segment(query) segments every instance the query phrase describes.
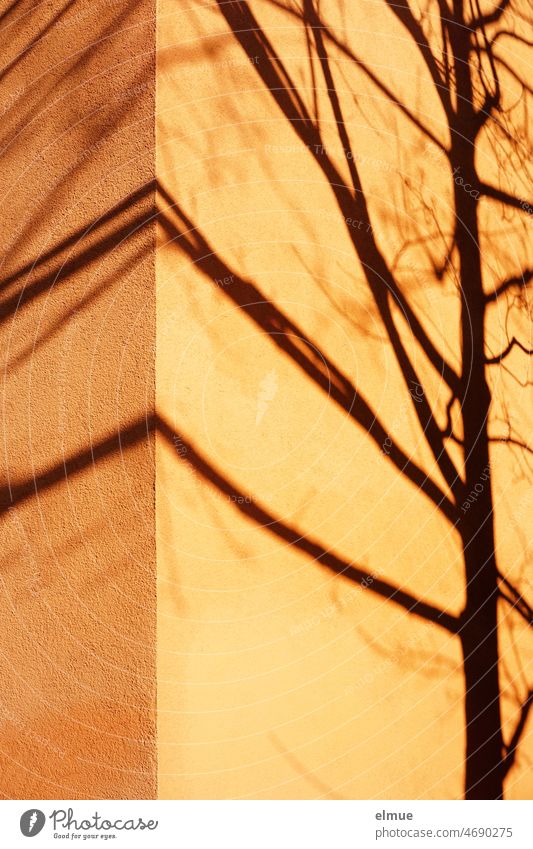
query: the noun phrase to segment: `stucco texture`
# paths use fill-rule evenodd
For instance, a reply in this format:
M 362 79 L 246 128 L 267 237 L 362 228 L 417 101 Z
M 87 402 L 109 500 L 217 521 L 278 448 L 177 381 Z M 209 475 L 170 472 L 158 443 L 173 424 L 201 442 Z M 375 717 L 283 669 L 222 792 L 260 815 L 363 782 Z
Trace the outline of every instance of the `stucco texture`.
M 465 791 L 465 686 L 460 640 L 452 634 L 465 603 L 462 544 L 455 517 L 465 515 L 460 506 L 461 433 L 444 443 L 446 455 L 460 470 L 455 482 L 416 414 L 427 401 L 443 429 L 453 372 L 462 366 L 456 255 L 445 257 L 454 228 L 454 187 L 443 151 L 450 141 L 441 103 L 415 40 L 385 2 L 179 4 L 160 0 L 158 10 L 157 168 L 160 221 L 157 266 L 157 407 L 167 429 L 157 437 L 158 625 L 158 731 L 159 793 L 162 798 L 461 798 Z M 525 451 L 495 439 L 490 445 L 499 562 L 523 589 L 530 480 Z M 523 213 L 483 199 L 480 209 L 486 291 L 527 264 L 527 224 Z M 502 601 L 499 606 L 503 737 L 511 738 L 527 694 L 527 659 L 532 646 L 526 621 Z M 527 358 L 494 375 L 494 435 L 511 407 L 517 429 L 527 435 Z M 505 347 L 510 320 L 525 341 L 531 336 L 527 315 L 498 302 L 485 316 L 488 352 Z M 509 799 L 531 795 L 529 724 L 504 789 Z M 369 279 L 380 293 L 379 253 L 412 312 L 392 302 L 393 319 L 386 330 L 387 305 L 372 296 Z M 484 179 L 495 182 L 502 173 L 497 141 L 484 135 L 477 154 Z M 520 87 L 508 75 L 502 83 L 506 104 L 520 102 Z M 519 161 L 509 173 L 518 194 L 527 185 Z M 513 114 L 515 139 L 524 131 L 523 104 Z M 355 213 L 363 190 L 372 226 Z M 452 366 L 440 374 L 434 349 Z M 434 3 L 423 22 L 429 28 L 438 11 Z M 404 379 L 410 368 L 420 383 Z M 322 23 L 312 22 L 318 5 Z
M 0 295 L 2 350 L 2 490 L 0 528 L 3 551 L 0 600 L 2 627 L 2 680 L 0 698 L 0 795 L 11 798 L 145 798 L 156 794 L 155 725 L 155 588 L 153 414 L 155 338 L 153 185 L 154 175 L 154 5 L 150 2 L 30 2 L 2 3 L 0 13 L 2 112 L 2 287 Z
M 0 794 L 10 798 L 374 799 L 497 798 L 531 798 L 531 585 L 527 577 L 533 483 L 530 462 L 531 405 L 530 224 L 525 140 L 529 109 L 522 0 L 491 21 L 489 3 L 475 4 L 489 37 L 470 51 L 461 25 L 440 24 L 442 4 L 390 3 L 386 0 L 217 2 L 48 0 L 7 2 L 0 5 L 3 228 L 0 316 L 2 371 L 1 617 Z

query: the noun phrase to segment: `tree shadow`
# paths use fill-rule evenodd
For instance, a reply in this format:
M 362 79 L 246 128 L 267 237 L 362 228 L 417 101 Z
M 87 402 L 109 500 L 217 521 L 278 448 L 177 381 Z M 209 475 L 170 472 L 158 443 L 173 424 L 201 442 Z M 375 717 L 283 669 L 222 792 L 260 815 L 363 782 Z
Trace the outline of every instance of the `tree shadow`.
M 528 204 L 518 196 L 479 175 L 475 154 L 486 127 L 506 113 L 500 80 L 501 62 L 494 52 L 495 35 L 486 33 L 505 16 L 506 2 L 493 13 L 470 16 L 461 3 L 438 3 L 430 22 L 418 20 L 406 0 L 396 3 L 385 0 L 385 6 L 412 42 L 442 110 L 439 125 L 431 126 L 341 40 L 326 23 L 315 0 L 304 0 L 299 10 L 276 0 L 272 3 L 304 30 L 314 90 L 323 90 L 333 116 L 342 155 L 331 154 L 321 129 L 316 100 L 312 108 L 255 12 L 246 2 L 218 2 L 219 12 L 245 55 L 258 57 L 253 67 L 265 90 L 318 167 L 345 222 L 354 219 L 363 223 L 363 232 L 346 226 L 347 233 L 402 376 L 412 409 L 442 485 L 411 460 L 409 452 L 393 440 L 362 393 L 306 334 L 250 281 L 224 261 L 199 228 L 164 186 L 160 185 L 159 221 L 169 241 L 193 262 L 210 284 L 231 276 L 234 282 L 222 290 L 291 361 L 366 432 L 377 448 L 390 441 L 389 462 L 415 486 L 419 488 L 461 537 L 466 603 L 458 620 L 394 587 L 377 582 L 371 589 L 415 614 L 442 626 L 461 643 L 465 686 L 465 798 L 503 799 L 503 786 L 528 715 L 530 699 L 525 702 L 515 734 L 506 746 L 502 733 L 498 635 L 498 600 L 505 600 L 530 626 L 531 609 L 516 587 L 510 588 L 496 557 L 490 447 L 498 438 L 490 434 L 492 391 L 491 367 L 499 366 L 514 348 L 529 356 L 529 346 L 513 339 L 499 355 L 486 356 L 487 308 L 509 291 L 524 290 L 532 278 L 528 267 L 496 282 L 490 291 L 484 264 L 482 218 L 486 205 L 496 203 L 527 216 Z M 413 304 L 409 285 L 402 281 L 378 242 L 379 227 L 369 204 L 335 76 L 334 57 L 340 54 L 362 73 L 419 134 L 427 148 L 434 148 L 444 159 L 452 187 L 449 209 L 453 217 L 453 230 L 441 262 L 432 261 L 435 283 L 450 269 L 459 306 L 457 369 L 446 359 L 427 327 L 428 317 Z M 257 503 L 235 507 L 268 531 L 304 551 L 317 562 L 358 582 L 364 578 L 360 569 L 338 558 L 319 542 L 282 524 Z M 400 327 L 404 324 L 432 370 L 449 390 L 444 428 Z M 187 460 L 224 493 L 235 494 L 235 488 L 190 445 Z M 460 420 L 460 438 L 451 423 L 452 407 Z M 526 443 L 517 439 L 518 446 L 527 451 Z M 450 142 L 440 141 L 445 132 Z
M 209 486 L 228 497 L 248 522 L 305 554 L 315 564 L 360 586 L 409 614 L 433 623 L 462 644 L 465 683 L 466 798 L 503 798 L 504 781 L 515 761 L 531 706 L 531 692 L 522 704 L 519 719 L 508 743 L 504 743 L 501 722 L 497 602 L 503 601 L 531 626 L 532 608 L 498 563 L 494 534 L 490 444 L 491 384 L 488 373 L 517 351 L 529 357 L 531 348 L 513 336 L 501 352 L 487 356 L 486 311 L 508 294 L 525 291 L 533 276 L 530 268 L 510 275 L 489 288 L 484 277 L 479 203 L 496 202 L 527 216 L 523 199 L 479 177 L 474 154 L 481 132 L 503 110 L 498 65 L 508 70 L 508 62 L 493 53 L 498 34 L 487 36 L 487 27 L 497 25 L 508 7 L 505 1 L 494 12 L 469 21 L 460 2 L 451 9 L 441 2 L 438 21 L 444 44 L 441 56 L 405 1 L 385 4 L 413 40 L 442 108 L 442 127 L 449 132 L 449 146 L 398 95 L 326 25 L 315 2 L 305 0 L 301 10 L 273 3 L 304 28 L 309 59 L 313 68 L 313 90 L 324 86 L 344 157 L 340 163 L 329 153 L 322 134 L 317 104 L 309 108 L 296 82 L 247 2 L 218 2 L 219 11 L 244 53 L 258 57 L 254 70 L 286 121 L 312 156 L 332 194 L 342 218 L 363 221 L 363 231 L 346 228 L 355 255 L 364 270 L 366 284 L 399 367 L 414 415 L 434 461 L 435 479 L 411 458 L 411 453 L 394 438 L 360 389 L 294 320 L 263 294 L 257 285 L 228 264 L 165 186 L 159 185 L 158 220 L 169 241 L 200 270 L 208 286 L 231 276 L 232 285 L 220 289 L 291 362 L 369 437 L 377 451 L 390 441 L 387 462 L 431 503 L 462 538 L 466 603 L 460 617 L 454 616 L 399 586 L 378 577 L 369 582 L 368 570 L 338 554 L 304 530 L 282 521 L 258 501 L 247 503 L 243 492 L 189 440 L 182 440 L 186 450 L 180 461 L 190 464 Z M 461 342 L 457 369 L 440 352 L 419 310 L 412 303 L 410 287 L 404 284 L 380 245 L 344 113 L 330 53 L 336 51 L 353 64 L 446 160 L 450 174 L 461 173 L 462 183 L 453 182 L 454 231 L 441 266 L 433 268 L 436 282 L 451 265 L 459 283 Z M 9 273 L 3 282 L 0 323 L 48 291 L 51 286 L 89 266 L 151 220 L 135 206 L 150 197 L 154 185 L 146 183 L 87 228 L 68 235 L 41 256 Z M 104 460 L 151 439 L 155 430 L 171 445 L 177 435 L 161 415 L 151 414 L 108 431 L 96 444 L 48 461 L 44 470 L 6 482 L 0 493 L 0 510 L 4 512 L 58 486 Z M 430 366 L 448 388 L 448 420 L 443 428 L 398 325 L 404 321 Z M 449 414 L 454 402 L 460 413 L 462 437 L 454 437 Z M 450 441 L 461 446 L 462 464 L 457 463 L 450 450 Z M 94 241 L 88 246 L 80 244 L 90 230 Z M 474 196 L 464 191 L 464 184 L 474 187 Z M 26 275 L 32 280 L 18 289 Z M 519 438 L 517 447 L 528 448 Z
M 141 417 L 146 406 L 153 415 L 155 322 L 154 255 L 155 251 L 153 129 L 155 81 L 155 8 L 144 0 L 90 9 L 68 0 L 52 3 L 3 3 L 0 17 L 3 39 L 1 54 L 4 249 L 0 264 L 0 324 L 3 342 L 1 510 L 5 543 L 2 612 L 5 621 L 6 701 L 13 705 L 14 729 L 3 727 L 0 742 L 4 792 L 37 799 L 61 785 L 80 798 L 105 796 L 131 798 L 155 794 L 155 545 L 153 539 L 153 434 Z M 136 536 L 125 533 L 127 521 L 141 529 Z

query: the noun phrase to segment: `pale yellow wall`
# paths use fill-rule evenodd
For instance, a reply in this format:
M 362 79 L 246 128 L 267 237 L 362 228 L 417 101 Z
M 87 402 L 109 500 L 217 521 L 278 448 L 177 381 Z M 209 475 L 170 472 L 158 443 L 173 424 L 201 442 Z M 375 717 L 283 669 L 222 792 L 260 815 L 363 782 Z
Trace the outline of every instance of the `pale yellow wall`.
M 164 798 L 456 798 L 463 793 L 463 681 L 459 643 L 446 632 L 332 572 L 246 515 L 204 473 L 203 460 L 253 504 L 344 560 L 456 615 L 464 602 L 461 548 L 457 534 L 422 493 L 398 473 L 386 455 L 231 299 L 232 280 L 218 286 L 187 256 L 186 243 L 195 252 L 215 251 L 230 274 L 252 282 L 355 384 L 411 458 L 446 491 L 423 438 L 331 190 L 313 157 L 301 144 L 214 5 L 182 7 L 171 0 L 159 0 L 158 31 L 157 176 L 164 190 L 157 203 L 170 223 L 161 228 L 157 267 L 157 411 L 175 433 L 157 437 L 159 794 Z M 336 63 L 336 78 L 380 246 L 391 264 L 399 254 L 398 275 L 434 340 L 454 367 L 458 367 L 458 310 L 451 272 L 438 284 L 431 266 L 453 224 L 451 182 L 439 155 L 363 73 L 347 61 Z M 380 2 L 325 3 L 322 10 L 340 38 L 409 106 L 443 143 L 449 142 L 436 97 L 410 39 Z M 499 553 L 511 576 L 521 579 L 529 514 L 515 505 L 527 503 L 531 479 L 513 479 L 515 466 L 526 462 L 506 446 L 494 447 Z M 311 109 L 313 97 L 305 40 L 295 19 L 263 1 L 252 5 Z M 503 717 L 513 725 L 524 690 L 525 624 L 502 610 Z M 486 208 L 486 260 L 507 273 L 525 261 L 525 232 L 511 215 L 498 248 L 492 246 L 491 226 L 502 236 L 500 211 Z M 318 96 L 322 133 L 344 178 L 348 175 L 322 82 Z M 428 396 L 444 411 L 447 399 L 442 382 L 411 341 L 410 350 Z M 506 785 L 509 799 L 530 794 L 526 741 Z M 504 317 L 498 314 L 491 326 L 495 351 L 500 347 Z M 171 241 L 190 226 L 169 203 L 167 194 L 198 230 Z M 523 426 L 531 398 L 527 387 L 519 397 Z M 496 168 L 489 144 L 482 152 L 488 174 Z M 424 246 L 409 243 L 422 235 Z

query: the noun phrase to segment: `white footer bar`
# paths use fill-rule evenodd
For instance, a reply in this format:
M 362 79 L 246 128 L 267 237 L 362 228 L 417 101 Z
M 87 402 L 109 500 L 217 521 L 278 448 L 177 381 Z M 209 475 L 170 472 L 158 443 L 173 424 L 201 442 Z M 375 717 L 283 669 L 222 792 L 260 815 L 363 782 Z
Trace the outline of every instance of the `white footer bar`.
M 0 801 L 1 846 L 70 846 L 162 847 L 171 846 L 186 849 L 366 849 L 370 847 L 408 847 L 412 849 L 450 849 L 455 846 L 470 849 L 533 849 L 533 804 L 528 801 L 483 802 L 443 801 L 394 801 L 388 802 L 356 801 L 61 801 Z

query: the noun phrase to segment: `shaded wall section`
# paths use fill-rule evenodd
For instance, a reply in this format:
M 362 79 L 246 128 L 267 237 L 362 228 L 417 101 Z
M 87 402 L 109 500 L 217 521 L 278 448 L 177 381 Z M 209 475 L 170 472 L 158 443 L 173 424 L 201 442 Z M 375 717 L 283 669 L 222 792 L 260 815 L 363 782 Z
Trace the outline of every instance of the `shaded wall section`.
M 0 795 L 17 798 L 153 797 L 156 788 L 154 727 L 155 705 L 154 661 L 155 623 L 154 464 L 151 428 L 154 386 L 154 230 L 153 219 L 154 7 L 151 0 L 99 2 L 64 0 L 36 4 L 22 1 L 0 7 L 2 194 L 3 220 L 0 303 L 2 350 L 2 487 L 1 510 L 2 562 L 0 604 L 3 627 L 0 708 Z

